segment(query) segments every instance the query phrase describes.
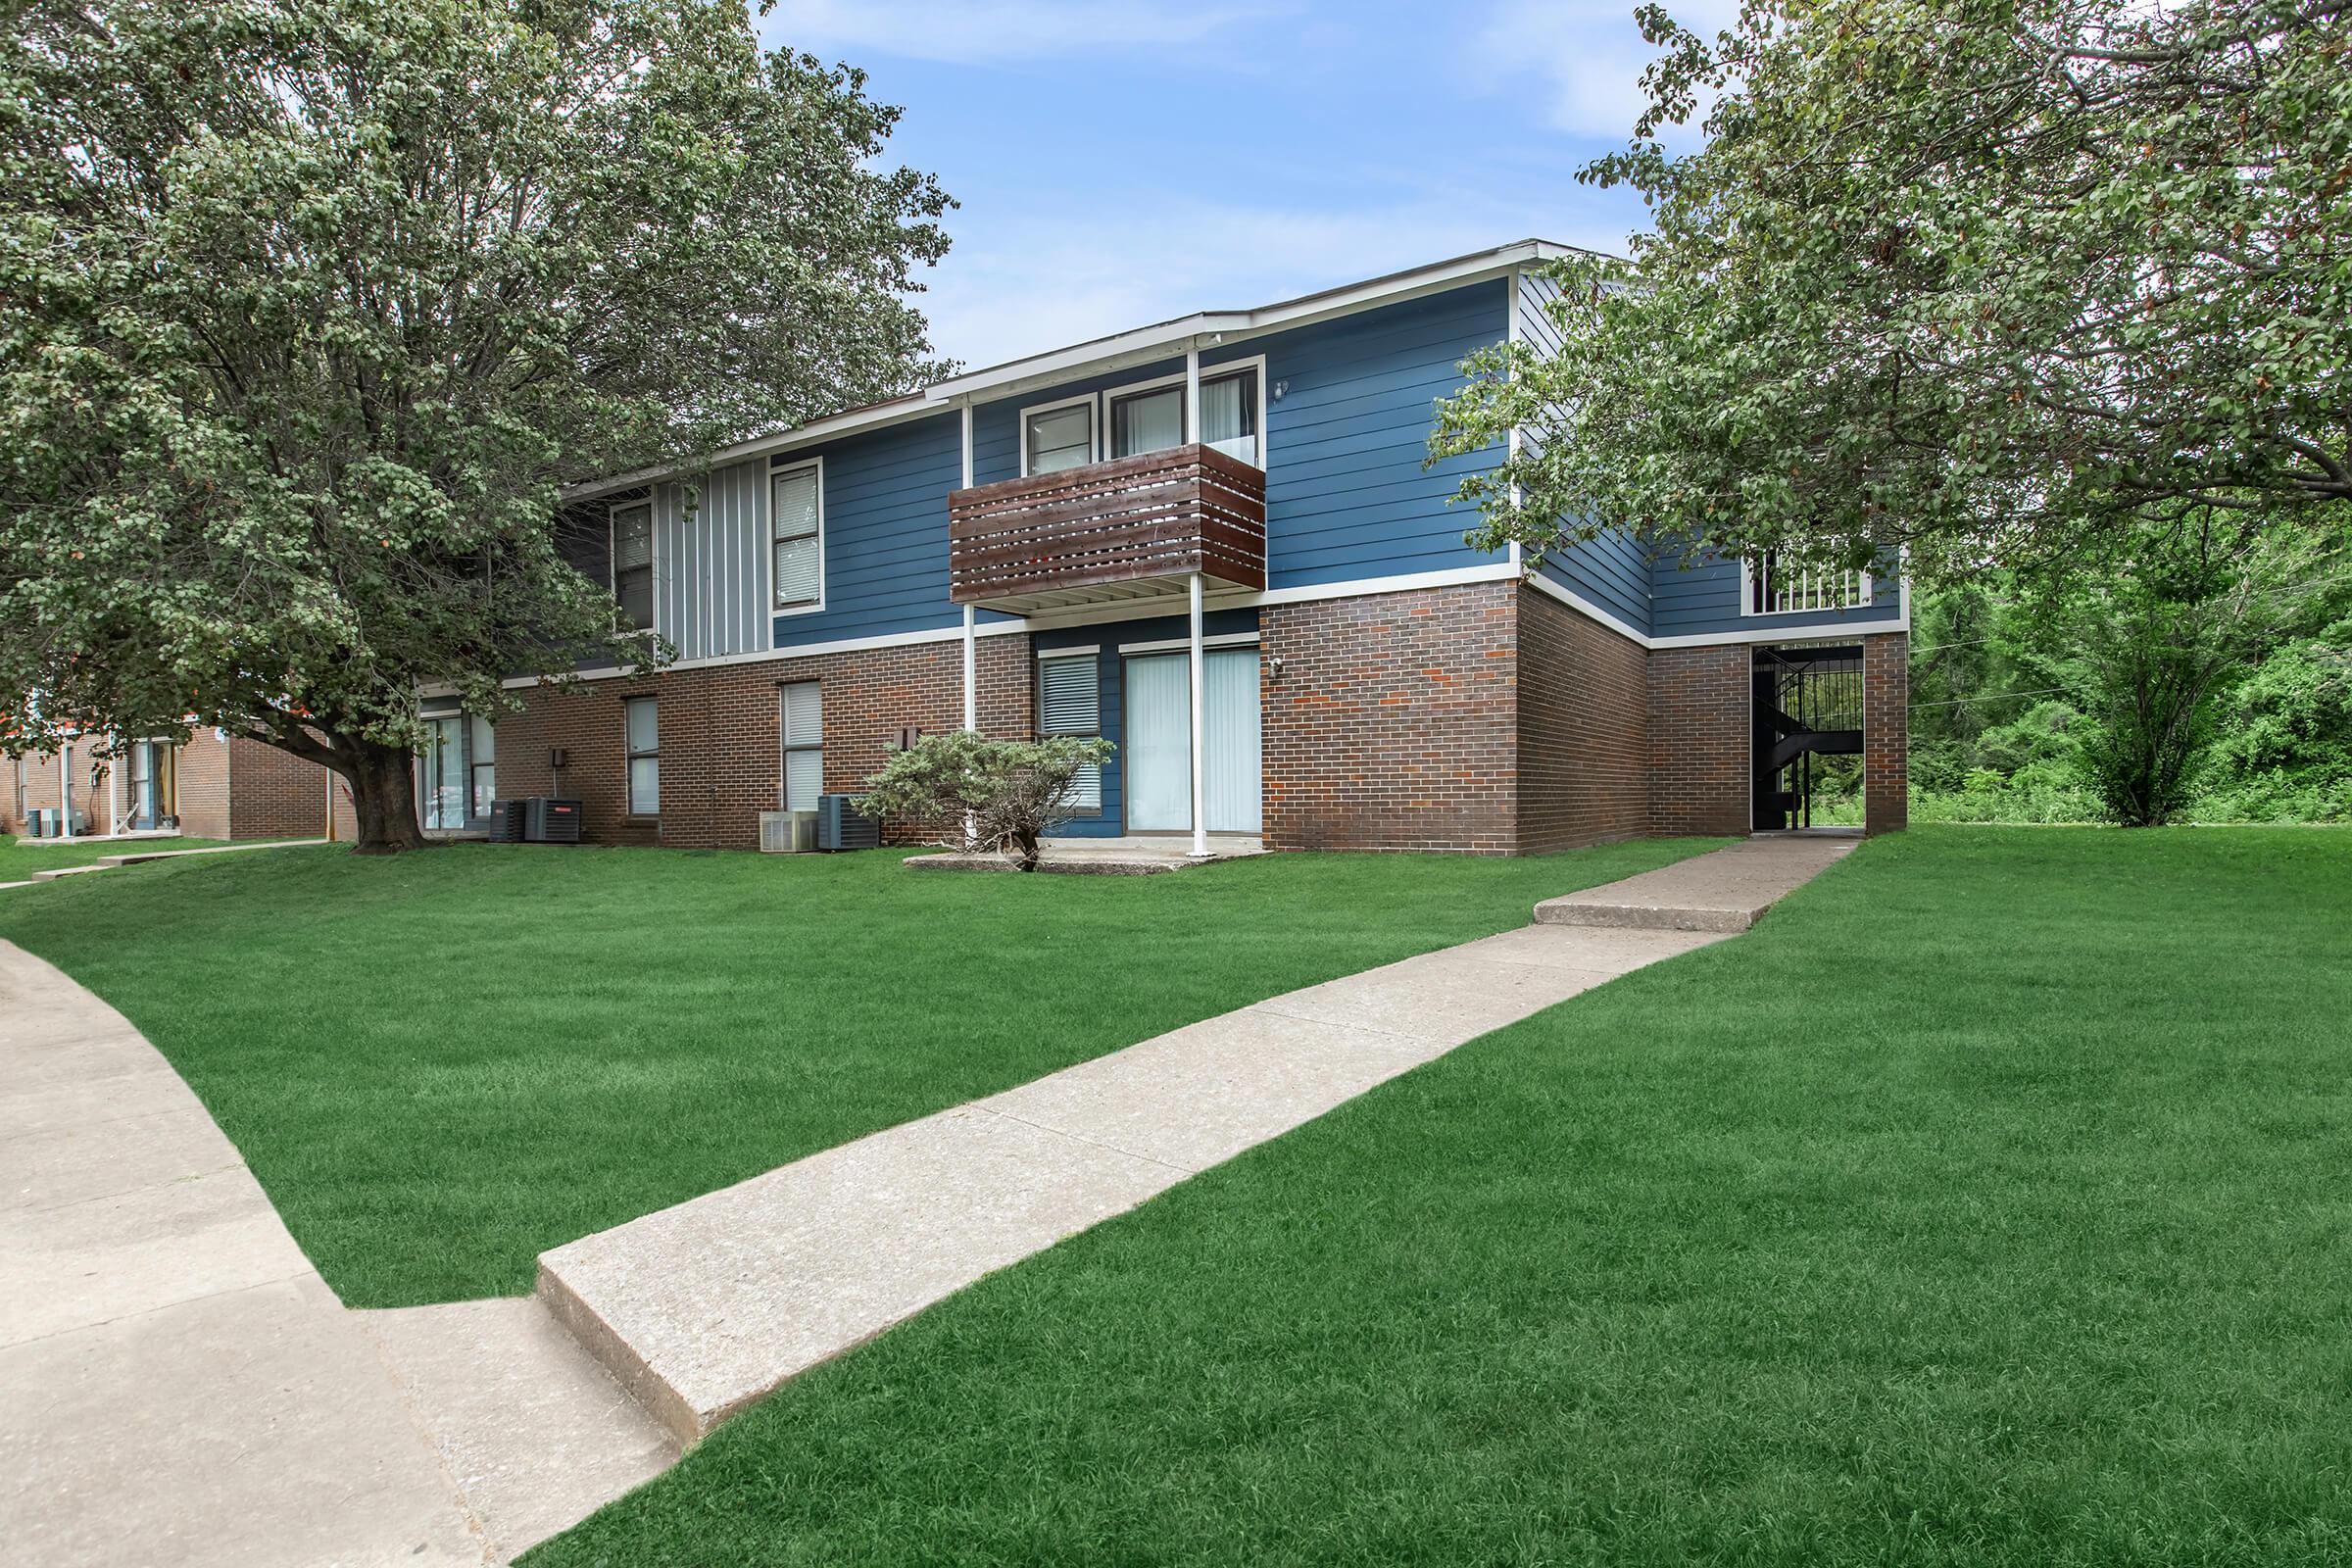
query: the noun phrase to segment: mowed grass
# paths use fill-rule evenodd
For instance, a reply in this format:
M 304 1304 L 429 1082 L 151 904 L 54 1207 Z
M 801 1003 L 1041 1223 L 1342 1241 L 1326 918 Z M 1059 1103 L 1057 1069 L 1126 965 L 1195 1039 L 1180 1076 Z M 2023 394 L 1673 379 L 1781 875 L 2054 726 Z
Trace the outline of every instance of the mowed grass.
M 529 1555 L 530 1568 L 821 1564 L 2338 1564 L 2352 1553 L 2352 833 L 1944 829 L 1868 843 L 1740 939 L 1645 970 L 1483 1040 L 974 1288 L 798 1382 L 715 1435 L 663 1478 Z
M 1658 840 L 1526 860 L 1287 855 L 1148 877 L 977 875 L 908 870 L 890 853 L 830 857 L 463 846 L 387 858 L 300 847 L 104 872 L 0 896 L 0 934 L 54 961 L 121 1009 L 171 1058 L 232 1138 L 327 1281 L 353 1305 L 382 1306 L 527 1292 L 539 1251 L 830 1147 L 1278 993 L 1527 922 L 1538 899 L 1654 867 L 1720 842 Z
M 134 853 L 155 853 L 219 848 L 226 842 L 200 838 L 90 839 L 29 839 L 0 835 L 0 883 L 23 881 L 35 871 L 84 864 L 111 856 Z

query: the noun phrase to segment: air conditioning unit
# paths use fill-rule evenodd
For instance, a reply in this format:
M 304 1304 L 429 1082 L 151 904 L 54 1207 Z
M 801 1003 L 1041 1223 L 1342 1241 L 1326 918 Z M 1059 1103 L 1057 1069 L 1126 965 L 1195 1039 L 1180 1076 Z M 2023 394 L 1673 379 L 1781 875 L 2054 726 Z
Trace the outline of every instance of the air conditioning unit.
M 762 854 L 810 853 L 817 848 L 817 812 L 777 810 L 760 812 L 760 848 Z
M 58 834 L 56 823 L 57 811 L 53 808 L 31 808 L 26 813 L 26 836 L 36 838 L 52 837 Z
M 878 848 L 880 843 L 880 823 L 858 809 L 857 797 L 841 794 L 820 795 L 817 815 L 816 843 L 818 849 L 832 852 Z
M 524 835 L 527 842 L 577 844 L 581 836 L 581 804 L 578 800 L 550 797 L 533 797 L 526 800 Z
M 490 807 L 488 837 L 491 843 L 519 843 L 524 841 L 528 828 L 529 803 L 523 798 L 494 800 Z

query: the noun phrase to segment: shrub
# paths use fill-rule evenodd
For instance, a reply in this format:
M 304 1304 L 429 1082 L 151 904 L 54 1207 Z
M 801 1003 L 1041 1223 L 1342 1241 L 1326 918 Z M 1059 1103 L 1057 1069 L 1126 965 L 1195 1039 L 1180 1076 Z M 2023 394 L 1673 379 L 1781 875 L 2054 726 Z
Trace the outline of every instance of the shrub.
M 1114 750 L 1108 741 L 1061 736 L 1033 741 L 1001 740 L 961 730 L 920 737 L 915 745 L 891 757 L 882 769 L 869 777 L 859 806 L 867 814 L 930 826 L 932 841 L 971 853 L 992 852 L 1012 855 L 1022 871 L 1034 871 L 1039 861 L 1039 840 L 1067 817 L 1073 783 L 1083 768 L 1104 762 Z

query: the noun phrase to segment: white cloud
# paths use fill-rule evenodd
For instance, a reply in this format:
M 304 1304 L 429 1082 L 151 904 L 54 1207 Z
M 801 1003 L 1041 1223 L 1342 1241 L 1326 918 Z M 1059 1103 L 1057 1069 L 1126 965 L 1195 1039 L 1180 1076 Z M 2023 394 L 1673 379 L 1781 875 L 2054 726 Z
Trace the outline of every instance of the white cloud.
M 1252 307 L 1528 237 L 1524 212 L 1454 196 L 1352 212 L 1293 210 L 1146 196 L 1114 206 L 1099 204 L 1082 217 L 1006 212 L 989 232 L 965 228 L 916 303 L 930 318 L 938 350 L 975 368 L 1203 310 Z M 1625 229 L 1614 208 L 1595 203 L 1588 215 L 1566 215 L 1574 231 L 1546 231 L 1540 237 L 1606 249 L 1622 248 Z
M 1518 93 L 1532 88 L 1541 95 L 1541 118 L 1559 130 L 1620 143 L 1628 139 L 1647 103 L 1641 77 L 1658 51 L 1644 41 L 1633 18 L 1634 0 L 1501 0 L 1475 37 L 1470 66 L 1499 91 Z M 1738 0 L 1668 0 L 1668 12 L 1682 24 L 1709 34 L 1737 20 Z M 1682 132 L 1666 135 L 1670 143 L 1695 144 L 1706 107 L 1703 101 Z
M 1152 3 L 1102 4 L 1098 0 L 780 0 L 760 27 L 765 37 L 812 52 L 843 48 L 957 64 L 978 64 L 1197 44 L 1289 7 Z

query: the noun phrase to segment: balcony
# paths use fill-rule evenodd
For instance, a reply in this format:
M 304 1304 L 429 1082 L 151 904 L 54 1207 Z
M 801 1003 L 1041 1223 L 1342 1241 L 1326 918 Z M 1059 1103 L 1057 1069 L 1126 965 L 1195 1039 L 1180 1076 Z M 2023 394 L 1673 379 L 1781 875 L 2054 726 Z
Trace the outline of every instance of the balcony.
M 1265 587 L 1265 480 L 1259 468 L 1204 445 L 1192 445 L 961 490 L 951 493 L 951 598 L 957 603 L 1021 613 L 1180 593 L 1195 571 L 1215 585 L 1254 590 Z

